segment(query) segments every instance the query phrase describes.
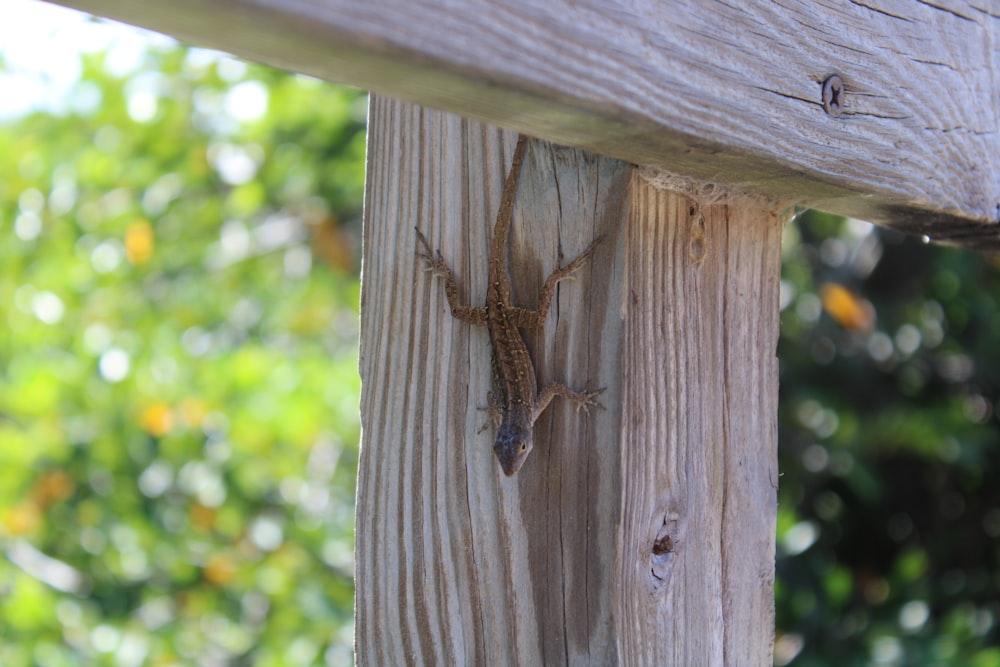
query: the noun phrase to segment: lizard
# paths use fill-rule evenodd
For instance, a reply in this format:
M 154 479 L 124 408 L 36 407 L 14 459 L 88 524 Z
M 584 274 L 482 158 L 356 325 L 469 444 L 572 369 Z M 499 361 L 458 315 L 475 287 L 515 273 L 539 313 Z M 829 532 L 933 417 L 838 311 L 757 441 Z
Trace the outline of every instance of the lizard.
M 512 476 L 518 472 L 533 447 L 533 425 L 554 397 L 561 396 L 588 412 L 590 406 L 599 406 L 595 399 L 604 389 L 592 391 L 576 391 L 563 384 L 547 384 L 539 390 L 535 369 L 519 328 L 532 329 L 543 327 L 558 284 L 579 269 L 602 240 L 599 236 L 576 258 L 564 266 L 560 265 L 548 277 L 541 288 L 535 311 L 512 305 L 510 276 L 508 270 L 508 237 L 527 141 L 526 135 L 519 135 L 511 166 L 505 180 L 500 206 L 493 229 L 488 259 L 488 286 L 484 305 L 478 307 L 459 304 L 456 278 L 439 251 L 433 251 L 419 228 L 415 230 L 421 248 L 417 254 L 426 264 L 428 271 L 444 280 L 445 293 L 453 318 L 487 328 L 491 347 L 492 380 L 495 391 L 488 394 L 490 417 L 480 432 L 492 424 L 499 424 L 493 449 L 504 475 Z

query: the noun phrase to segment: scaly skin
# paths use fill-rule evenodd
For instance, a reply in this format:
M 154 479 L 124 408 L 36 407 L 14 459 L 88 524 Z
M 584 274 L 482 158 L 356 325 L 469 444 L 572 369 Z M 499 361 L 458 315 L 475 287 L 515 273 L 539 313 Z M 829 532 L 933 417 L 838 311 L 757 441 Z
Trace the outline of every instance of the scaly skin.
M 421 231 L 417 230 L 418 241 L 424 249 L 417 254 L 424 259 L 430 271 L 444 279 L 446 296 L 453 316 L 468 323 L 487 327 L 490 339 L 494 392 L 489 393 L 491 418 L 483 428 L 492 423 L 500 423 L 493 449 L 504 473 L 510 477 L 519 470 L 533 447 L 532 425 L 555 396 L 562 396 L 585 410 L 597 404 L 595 399 L 603 390 L 577 392 L 561 384 L 549 384 L 538 391 L 534 366 L 518 328 L 537 328 L 543 326 L 558 282 L 575 272 L 591 254 L 601 239 L 597 239 L 575 259 L 564 267 L 559 267 L 546 280 L 540 292 L 537 311 L 519 308 L 511 304 L 511 288 L 507 265 L 507 247 L 512 215 L 527 141 L 525 135 L 520 135 L 505 183 L 500 207 L 494 227 L 489 256 L 489 283 L 484 307 L 460 306 L 457 296 L 457 287 L 453 273 L 438 252 L 433 252 Z

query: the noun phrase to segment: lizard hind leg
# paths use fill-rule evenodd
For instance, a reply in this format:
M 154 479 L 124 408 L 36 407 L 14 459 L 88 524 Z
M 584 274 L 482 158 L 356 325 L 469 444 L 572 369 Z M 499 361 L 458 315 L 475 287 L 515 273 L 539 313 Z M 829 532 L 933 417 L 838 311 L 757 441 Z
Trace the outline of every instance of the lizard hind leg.
M 482 326 L 486 324 L 486 315 L 485 308 L 462 305 L 458 302 L 458 289 L 454 274 L 439 252 L 432 250 L 426 238 L 419 229 L 415 228 L 419 244 L 422 246 L 422 250 L 418 250 L 417 256 L 423 260 L 426 265 L 426 270 L 444 280 L 445 293 L 452 315 L 459 320 L 469 323 Z
M 599 236 L 581 253 L 565 266 L 560 266 L 549 275 L 539 292 L 538 305 L 536 311 L 537 322 L 536 326 L 541 326 L 544 322 L 551 305 L 558 283 L 563 280 L 573 278 L 572 274 L 580 268 L 591 256 L 597 247 L 603 240 L 604 236 Z

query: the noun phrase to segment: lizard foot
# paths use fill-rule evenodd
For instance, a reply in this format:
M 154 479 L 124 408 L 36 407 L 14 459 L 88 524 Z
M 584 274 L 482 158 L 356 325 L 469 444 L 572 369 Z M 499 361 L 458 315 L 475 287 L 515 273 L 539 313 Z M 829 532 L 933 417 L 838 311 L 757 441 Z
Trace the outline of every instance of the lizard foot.
M 488 402 L 488 406 L 478 408 L 481 410 L 490 412 L 487 420 L 477 432 L 477 434 L 483 432 L 491 425 L 499 426 L 502 420 L 502 413 L 500 404 L 497 398 L 492 392 L 488 392 L 487 396 Z

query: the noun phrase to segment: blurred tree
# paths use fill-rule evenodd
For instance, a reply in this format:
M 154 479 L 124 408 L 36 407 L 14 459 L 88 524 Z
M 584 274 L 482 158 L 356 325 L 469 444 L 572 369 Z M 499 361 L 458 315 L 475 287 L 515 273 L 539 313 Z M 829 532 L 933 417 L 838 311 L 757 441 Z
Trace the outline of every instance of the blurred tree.
M 352 664 L 353 493 L 359 436 L 357 359 L 358 241 L 363 179 L 365 95 L 316 81 L 252 66 L 217 53 L 177 47 L 148 51 L 139 67 L 120 79 L 106 73 L 103 55 L 88 56 L 66 115 L 35 113 L 0 127 L 0 235 L 0 303 L 4 304 L 0 343 L 0 546 L 7 559 L 0 559 L 0 665 Z
M 1000 283 L 997 258 L 934 245 L 858 222 L 807 211 L 786 232 L 782 292 L 780 460 L 777 663 L 799 665 L 1000 665 L 998 622 L 1000 599 L 1000 434 L 996 414 L 1000 383 L 1000 314 L 997 305 Z

